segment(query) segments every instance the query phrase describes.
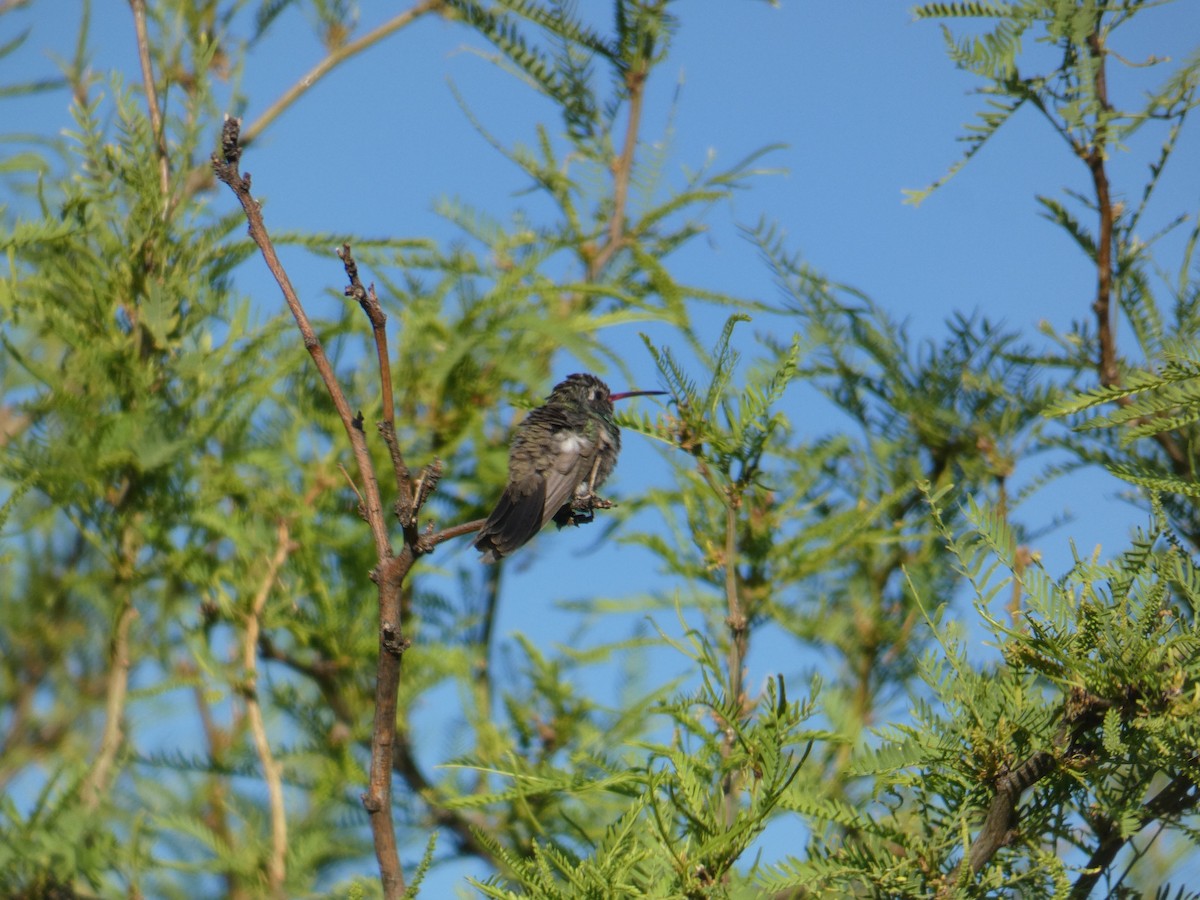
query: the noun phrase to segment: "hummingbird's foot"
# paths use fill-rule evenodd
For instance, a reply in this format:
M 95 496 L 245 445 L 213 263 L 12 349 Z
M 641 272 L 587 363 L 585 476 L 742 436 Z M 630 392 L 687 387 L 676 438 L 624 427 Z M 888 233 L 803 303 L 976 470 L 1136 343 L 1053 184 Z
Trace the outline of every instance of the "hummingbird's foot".
M 553 521 L 559 529 L 568 525 L 576 526 L 593 523 L 595 517 L 593 512 L 598 509 L 610 509 L 615 505 L 612 501 L 599 497 L 592 492 L 575 495 L 569 504 L 564 505 L 553 517 Z

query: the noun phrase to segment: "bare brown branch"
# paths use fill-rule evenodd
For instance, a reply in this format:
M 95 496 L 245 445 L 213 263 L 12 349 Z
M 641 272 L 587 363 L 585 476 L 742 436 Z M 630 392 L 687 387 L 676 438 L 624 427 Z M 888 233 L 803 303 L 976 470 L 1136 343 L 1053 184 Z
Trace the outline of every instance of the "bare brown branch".
M 344 242 L 338 253 L 350 282 L 343 293 L 358 302 L 370 321 L 376 347 L 381 386 L 382 418 L 378 427 L 390 454 L 398 490 L 397 513 L 403 527 L 408 528 L 415 524 L 415 516 L 419 505 L 414 502 L 411 474 L 403 456 L 395 431 L 395 407 L 386 330 L 387 319 L 372 284 L 369 288 L 363 285 L 349 244 Z
M 1112 322 L 1111 298 L 1112 290 L 1112 249 L 1114 216 L 1105 164 L 1107 127 L 1102 117 L 1110 110 L 1107 98 L 1105 58 L 1101 35 L 1096 30 L 1088 38 L 1089 49 L 1095 61 L 1094 90 L 1100 105 L 1099 117 L 1094 138 L 1086 153 L 1085 160 L 1092 177 L 1100 217 L 1097 247 L 1097 289 L 1092 308 L 1097 320 L 1099 351 L 1098 367 L 1101 384 L 1107 386 L 1117 385 L 1120 381 Z
M 448 527 L 438 532 L 422 536 L 422 545 L 429 550 L 441 543 L 460 536 L 476 532 L 485 525 L 486 519 L 478 519 Z
M 259 248 L 268 267 L 283 292 L 284 298 L 300 330 L 305 346 L 313 360 L 342 423 L 356 460 L 365 497 L 365 513 L 374 538 L 376 551 L 380 559 L 389 559 L 392 553 L 378 484 L 360 421 L 351 409 L 322 346 L 279 258 L 265 225 L 260 206 L 250 194 L 251 180 L 249 173 L 242 175 L 237 168 L 241 153 L 239 120 L 227 118 L 222 131 L 222 153 L 213 157 L 213 168 L 218 179 L 230 187 L 241 204 L 248 220 L 250 235 Z
M 344 291 L 345 295 L 356 300 L 367 315 L 372 327 L 381 379 L 382 403 L 382 420 L 391 426 L 394 434 L 394 401 L 386 329 L 387 318 L 375 292 L 373 283 L 369 288 L 364 286 L 359 276 L 357 264 L 353 257 L 349 243 L 344 243 L 337 253 L 342 262 L 350 283 Z M 402 478 L 399 470 L 396 475 L 399 481 L 408 481 L 408 472 L 401 458 Z

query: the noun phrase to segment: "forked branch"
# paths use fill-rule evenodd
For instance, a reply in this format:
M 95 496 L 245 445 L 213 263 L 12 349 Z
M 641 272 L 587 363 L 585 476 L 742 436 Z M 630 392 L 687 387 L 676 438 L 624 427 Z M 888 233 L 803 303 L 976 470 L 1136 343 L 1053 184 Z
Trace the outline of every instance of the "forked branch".
M 377 352 L 383 407 L 380 429 L 391 455 L 398 495 L 396 509 L 405 537 L 399 553 L 393 552 L 376 473 L 368 448 L 362 413 L 353 413 L 322 345 L 280 261 L 264 223 L 260 206 L 251 195 L 251 175 L 238 171 L 241 153 L 239 120 L 227 117 L 222 129 L 221 152 L 212 156 L 214 175 L 235 193 L 247 217 L 250 233 L 279 286 L 342 423 L 357 462 L 361 507 L 374 539 L 378 562 L 370 575 L 378 589 L 379 617 L 379 645 L 369 779 L 362 801 L 368 812 L 385 899 L 397 898 L 406 894 L 392 814 L 392 775 L 397 746 L 397 704 L 401 659 L 410 642 L 404 633 L 403 585 L 416 559 L 447 539 L 476 531 L 483 521 L 470 522 L 435 532 L 431 526 L 422 534 L 416 517 L 442 474 L 441 462 L 433 460 L 414 481 L 405 462 L 396 436 L 389 356 L 386 333 L 386 317 L 372 287 L 363 286 L 348 244 L 338 252 L 351 283 L 345 293 L 359 301 L 371 324 Z M 463 827 L 459 839 L 467 842 L 470 831 Z
M 250 173 L 242 174 L 238 169 L 241 153 L 239 120 L 227 116 L 222 131 L 220 154 L 213 154 L 212 163 L 216 178 L 230 187 L 242 206 L 249 224 L 249 231 L 280 288 L 338 414 L 354 454 L 364 495 L 363 510 L 374 539 L 378 563 L 372 575 L 379 593 L 380 639 L 369 786 L 362 799 L 368 812 L 384 895 L 387 900 L 404 896 L 405 890 L 392 815 L 391 788 L 391 761 L 395 732 L 397 695 L 400 675 L 400 658 L 409 641 L 403 636 L 400 609 L 400 588 L 414 560 L 414 548 L 407 543 L 399 555 L 393 555 L 378 484 L 362 424 L 362 417 L 353 413 L 322 346 L 279 258 L 264 223 L 260 205 L 252 198 Z

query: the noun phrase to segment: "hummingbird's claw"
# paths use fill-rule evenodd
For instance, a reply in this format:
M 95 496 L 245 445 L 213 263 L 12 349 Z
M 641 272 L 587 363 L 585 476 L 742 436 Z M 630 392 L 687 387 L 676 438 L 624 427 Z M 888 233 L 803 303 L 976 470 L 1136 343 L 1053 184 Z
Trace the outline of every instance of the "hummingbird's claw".
M 593 523 L 595 517 L 594 512 L 598 509 L 610 509 L 614 507 L 614 502 L 598 496 L 591 492 L 579 494 L 572 498 L 571 502 L 560 509 L 552 519 L 559 529 L 568 525 L 576 526 Z

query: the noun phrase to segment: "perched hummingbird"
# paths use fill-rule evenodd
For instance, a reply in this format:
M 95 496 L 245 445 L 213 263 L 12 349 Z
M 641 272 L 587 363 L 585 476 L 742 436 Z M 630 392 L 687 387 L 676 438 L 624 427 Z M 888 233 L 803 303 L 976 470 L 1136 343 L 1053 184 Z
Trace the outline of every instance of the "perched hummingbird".
M 505 492 L 480 531 L 474 545 L 484 562 L 495 562 L 525 544 L 552 519 L 559 527 L 576 522 L 578 512 L 588 517 L 594 509 L 612 506 L 594 493 L 612 471 L 620 449 L 620 432 L 614 420 L 613 401 L 633 396 L 663 394 L 663 391 L 635 391 L 613 394 L 603 381 L 591 374 L 572 374 L 554 387 L 545 404 L 531 411 L 514 432 L 510 447 L 509 480 Z

